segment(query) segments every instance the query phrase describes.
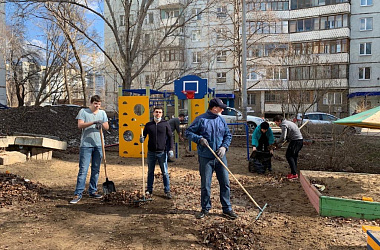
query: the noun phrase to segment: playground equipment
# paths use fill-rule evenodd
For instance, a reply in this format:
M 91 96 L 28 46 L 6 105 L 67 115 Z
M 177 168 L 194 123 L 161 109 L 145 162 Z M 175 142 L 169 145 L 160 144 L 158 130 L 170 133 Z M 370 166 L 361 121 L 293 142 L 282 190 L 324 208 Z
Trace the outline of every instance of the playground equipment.
M 203 79 L 197 76 L 193 75 L 189 75 L 183 77 L 179 79 L 174 81 L 174 89 L 176 104 L 178 103 L 178 99 L 183 100 L 187 100 L 188 118 L 188 124 L 192 123 L 197 116 L 205 112 L 207 109 L 209 97 L 209 93 L 214 93 L 208 87 L 207 79 Z M 196 150 L 196 144 L 193 142 L 189 142 L 189 150 Z M 175 112 L 175 116 L 178 117 L 178 105 L 174 105 L 176 106 Z M 176 148 L 178 148 L 178 139 L 176 135 L 175 142 Z
M 142 152 L 140 149 L 139 137 L 138 135 L 141 124 L 145 125 L 150 119 L 150 112 L 149 107 L 154 106 L 162 106 L 166 115 L 168 105 L 174 105 L 175 113 L 175 117 L 178 117 L 179 100 L 186 100 L 185 108 L 187 108 L 189 117 L 188 122 L 190 123 L 199 115 L 205 112 L 207 108 L 209 96 L 215 91 L 208 89 L 207 80 L 193 75 L 188 75 L 174 82 L 174 100 L 170 98 L 173 92 L 162 92 L 149 89 L 138 89 L 122 90 L 121 92 L 123 95 L 127 93 L 140 95 L 138 96 L 119 96 L 119 155 L 122 157 L 132 157 L 134 158 L 141 157 Z M 176 158 L 180 157 L 178 151 L 179 138 L 175 132 L 175 144 Z M 151 95 L 162 95 L 162 98 L 151 98 Z M 190 146 L 190 149 L 196 150 L 196 143 Z M 145 151 L 147 152 L 147 146 Z
M 141 125 L 145 125 L 149 120 L 150 115 L 149 104 L 149 96 L 120 96 L 119 99 L 119 156 L 124 157 L 137 158 L 141 157 L 142 153 L 141 146 L 139 141 Z M 147 144 L 145 144 L 145 157 L 147 154 Z
M 376 226 L 364 226 L 363 224 L 362 229 L 366 234 L 367 232 L 367 249 L 371 249 L 378 250 L 380 249 L 380 227 Z

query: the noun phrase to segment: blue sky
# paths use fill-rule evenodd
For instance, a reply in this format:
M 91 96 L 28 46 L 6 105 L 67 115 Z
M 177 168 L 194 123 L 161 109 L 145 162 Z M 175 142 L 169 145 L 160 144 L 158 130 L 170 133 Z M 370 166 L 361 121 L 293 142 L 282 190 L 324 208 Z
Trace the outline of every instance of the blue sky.
M 25 25 L 26 27 L 26 38 L 28 41 L 39 40 L 41 39 L 42 31 L 40 27 L 38 25 L 38 20 L 34 18 L 30 19 L 26 19 Z M 100 18 L 89 11 L 88 10 L 86 16 L 89 20 L 93 20 L 93 24 L 92 27 L 96 30 L 98 34 L 101 38 L 103 41 L 104 24 L 102 20 Z M 17 10 L 15 9 L 15 5 L 11 3 L 7 3 L 6 6 L 6 21 L 9 22 L 11 17 Z M 99 8 L 99 3 L 94 3 L 94 4 L 90 6 L 97 11 L 101 11 Z M 103 45 L 103 42 L 100 43 Z M 100 3 L 101 5 L 102 7 L 102 3 Z

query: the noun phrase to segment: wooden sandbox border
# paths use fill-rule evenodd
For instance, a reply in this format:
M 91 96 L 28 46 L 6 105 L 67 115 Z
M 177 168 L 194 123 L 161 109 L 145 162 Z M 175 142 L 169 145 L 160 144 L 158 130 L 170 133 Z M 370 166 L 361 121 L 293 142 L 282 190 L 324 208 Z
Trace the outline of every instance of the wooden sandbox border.
M 319 171 L 314 171 L 300 170 L 300 182 L 305 192 L 311 203 L 316 210 L 320 216 L 326 216 L 331 217 L 335 216 L 340 217 L 349 217 L 365 219 L 380 219 L 380 202 L 373 202 L 340 198 L 334 197 L 324 196 L 313 186 L 308 177 L 308 173 L 314 173 Z

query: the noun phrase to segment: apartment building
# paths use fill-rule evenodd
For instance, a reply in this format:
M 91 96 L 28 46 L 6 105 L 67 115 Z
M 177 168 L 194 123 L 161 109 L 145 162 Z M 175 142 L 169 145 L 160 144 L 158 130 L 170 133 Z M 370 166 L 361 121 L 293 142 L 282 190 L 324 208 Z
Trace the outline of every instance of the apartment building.
M 380 105 L 380 19 L 379 15 L 380 7 L 380 2 L 373 0 L 358 0 L 356 1 L 351 1 L 351 32 L 350 63 L 349 101 L 350 112 L 352 112 L 356 109 L 359 112 L 366 109 L 375 107 Z
M 254 110 L 251 114 L 270 117 L 276 114 L 290 114 L 304 110 L 326 112 L 342 117 L 349 115 L 357 102 L 364 98 L 367 104 L 375 101 L 379 85 L 377 66 L 379 59 L 374 53 L 379 31 L 374 27 L 376 7 L 371 0 L 350 1 L 342 0 L 247 0 L 246 30 L 247 34 L 247 86 L 248 110 Z M 133 82 L 133 88 L 143 88 L 147 85 L 162 90 L 173 90 L 173 80 L 188 74 L 194 74 L 207 79 L 210 87 L 231 106 L 239 107 L 241 91 L 241 6 L 235 6 L 233 2 L 219 0 L 208 6 L 209 1 L 198 1 L 189 4 L 183 0 L 159 0 L 151 6 L 144 28 L 145 41 L 144 46 L 147 50 L 152 40 L 157 39 L 152 34 L 159 30 L 166 29 L 175 23 L 181 26 L 164 45 Z M 114 103 L 117 103 L 118 83 L 116 73 L 113 81 L 106 78 L 107 93 L 112 93 Z M 105 31 L 106 45 L 111 47 L 114 42 L 111 35 Z M 369 44 L 369 37 L 373 44 Z M 362 93 L 372 92 L 366 95 Z

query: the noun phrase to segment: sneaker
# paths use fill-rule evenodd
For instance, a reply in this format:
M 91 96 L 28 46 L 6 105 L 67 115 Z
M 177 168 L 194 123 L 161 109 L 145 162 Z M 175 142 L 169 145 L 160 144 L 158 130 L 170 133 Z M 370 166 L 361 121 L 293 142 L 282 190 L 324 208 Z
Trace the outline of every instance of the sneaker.
M 235 220 L 238 216 L 237 214 L 232 211 L 234 210 L 231 210 L 227 212 L 223 212 L 223 215 L 227 218 L 233 220 Z
M 147 195 L 151 196 L 153 193 L 153 191 L 146 190 L 145 193 L 145 195 Z
M 290 180 L 294 179 L 298 179 L 298 174 L 292 175 L 294 174 L 289 174 L 288 176 L 287 174 L 287 179 Z
M 168 199 L 172 199 L 171 193 L 170 192 L 166 192 L 168 193 L 165 193 L 166 198 Z
M 92 198 L 99 199 L 103 198 L 103 196 L 97 193 L 92 193 L 94 194 L 89 194 L 89 197 Z
M 208 216 L 209 213 L 210 212 L 202 209 L 199 213 L 194 216 L 198 219 L 201 219 L 207 216 Z
M 76 196 L 73 198 L 74 199 L 70 201 L 70 204 L 75 204 L 79 202 L 81 200 L 82 196 L 78 195 L 74 195 Z

